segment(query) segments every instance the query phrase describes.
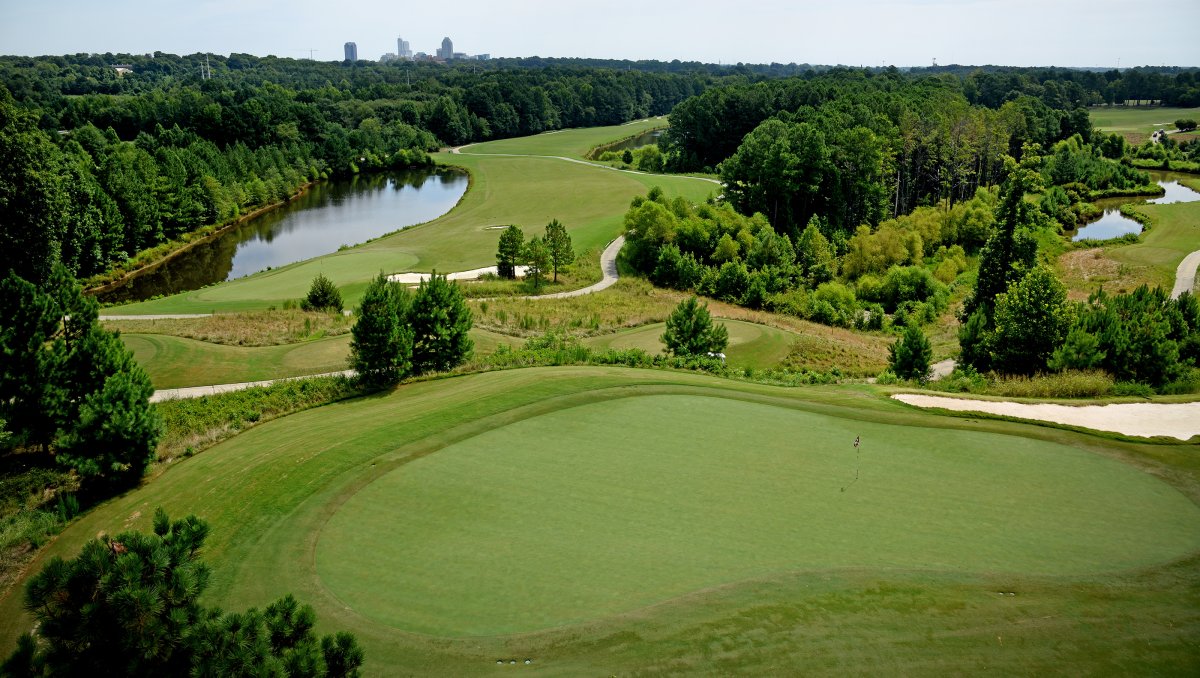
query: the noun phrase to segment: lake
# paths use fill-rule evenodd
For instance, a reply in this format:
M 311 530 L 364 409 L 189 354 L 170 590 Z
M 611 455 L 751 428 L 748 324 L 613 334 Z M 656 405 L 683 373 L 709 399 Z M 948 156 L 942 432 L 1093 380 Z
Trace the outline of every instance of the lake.
M 1127 198 L 1129 197 L 1098 200 L 1094 203 L 1103 210 L 1103 215 L 1098 219 L 1080 227 L 1072 237 L 1072 242 L 1086 239 L 1105 240 L 1132 233 L 1140 233 L 1142 229 L 1141 224 L 1121 214 L 1119 206 L 1127 204 L 1166 204 L 1180 202 L 1190 202 L 1200 200 L 1200 194 L 1180 183 L 1179 178 L 1186 175 L 1171 172 L 1149 171 L 1150 176 L 1166 193 L 1162 196 L 1149 199 Z
M 334 252 L 344 245 L 355 245 L 406 227 L 432 220 L 450 211 L 466 191 L 469 181 L 467 174 L 454 171 L 411 170 L 403 172 L 375 174 L 318 183 L 290 202 L 247 221 L 209 242 L 198 245 L 131 280 L 123 286 L 100 295 L 102 302 L 127 302 L 186 291 Z

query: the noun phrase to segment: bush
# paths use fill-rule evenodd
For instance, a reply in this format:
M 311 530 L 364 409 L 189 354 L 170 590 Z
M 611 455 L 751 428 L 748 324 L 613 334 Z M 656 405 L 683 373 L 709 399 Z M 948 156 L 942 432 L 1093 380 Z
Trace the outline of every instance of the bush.
M 329 278 L 323 274 L 319 274 L 313 280 L 307 295 L 300 303 L 301 309 L 307 311 L 319 310 L 337 312 L 343 311 L 343 300 L 340 292 Z

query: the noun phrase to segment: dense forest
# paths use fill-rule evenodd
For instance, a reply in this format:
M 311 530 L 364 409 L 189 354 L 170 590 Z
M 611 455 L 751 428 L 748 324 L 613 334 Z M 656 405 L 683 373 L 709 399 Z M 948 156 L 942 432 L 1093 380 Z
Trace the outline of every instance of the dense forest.
M 428 152 L 439 147 L 574 127 L 614 124 L 671 112 L 671 130 L 664 136 L 662 161 L 668 171 L 718 171 L 729 185 L 727 199 L 743 213 L 763 212 L 778 229 L 795 237 L 816 214 L 839 249 L 863 223 L 872 226 L 922 205 L 970 201 L 978 189 L 998 183 L 1004 154 L 1019 158 L 1025 143 L 1049 146 L 1078 133 L 1082 143 L 1091 143 L 1085 104 L 1130 97 L 1185 104 L 1197 95 L 1197 71 L 1147 68 L 1104 72 L 1061 69 L 857 69 L 789 64 L 745 65 L 527 58 L 441 64 L 410 62 L 324 62 L 240 54 L 179 56 L 159 53 L 0 58 L 0 205 L 1 270 L 11 268 L 27 279 L 44 281 L 56 261 L 81 278 L 103 273 L 131 256 L 209 224 L 221 224 L 260 206 L 284 200 L 309 182 L 332 176 L 429 164 Z M 1143 153 L 1138 162 L 1161 164 L 1190 158 L 1169 149 Z M 802 171 L 778 171 L 799 157 Z

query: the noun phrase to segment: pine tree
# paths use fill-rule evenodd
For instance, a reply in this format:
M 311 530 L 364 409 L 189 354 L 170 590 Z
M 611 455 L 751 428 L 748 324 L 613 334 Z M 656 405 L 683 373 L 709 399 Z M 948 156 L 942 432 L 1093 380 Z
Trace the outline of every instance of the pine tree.
M 513 280 L 516 276 L 516 265 L 522 260 L 524 248 L 524 235 L 522 229 L 515 225 L 510 225 L 502 232 L 498 242 L 497 261 L 497 270 L 500 277 Z
M 535 293 L 540 289 L 546 269 L 551 267 L 552 263 L 551 249 L 546 242 L 534 235 L 526 244 L 523 255 L 526 268 L 526 278 L 533 286 Z
M 706 305 L 700 305 L 696 297 L 690 297 L 680 303 L 667 319 L 665 331 L 661 338 L 670 353 L 677 356 L 698 356 L 723 352 L 728 343 L 728 331 L 724 326 L 713 322 Z
M 412 367 L 413 331 L 407 320 L 411 299 L 409 293 L 397 283 L 392 282 L 381 272 L 369 285 L 363 296 L 356 321 L 351 330 L 351 366 L 365 383 L 378 387 L 394 383 L 408 373 Z
M 306 296 L 301 302 L 301 308 L 306 311 L 330 311 L 340 313 L 344 306 L 341 294 L 332 281 L 322 273 L 317 275 L 313 280 Z
M 153 535 L 132 531 L 93 539 L 74 560 L 53 559 L 26 586 L 26 606 L 38 620 L 38 636 L 23 635 L 16 650 L 0 668 L 4 675 L 173 676 L 194 675 L 261 675 L 324 678 L 357 676 L 364 654 L 353 635 L 344 632 L 319 638 L 314 634 L 315 612 L 288 595 L 261 611 L 252 608 L 244 613 L 227 613 L 198 603 L 210 579 L 210 568 L 199 558 L 209 526 L 193 515 L 173 523 L 160 507 L 154 516 Z
M 472 351 L 473 343 L 468 334 L 472 326 L 472 316 L 457 285 L 449 283 L 445 277 L 435 274 L 421 283 L 412 301 L 408 314 L 408 320 L 413 332 L 412 364 L 414 373 L 419 374 L 435 371 L 449 370 L 465 361 Z
M 923 382 L 928 379 L 932 357 L 932 350 L 930 342 L 916 323 L 911 323 L 906 327 L 903 335 L 889 347 L 889 367 L 898 377 Z
M 544 242 L 548 248 L 553 269 L 554 281 L 557 282 L 557 275 L 560 269 L 564 269 L 573 263 L 575 256 L 570 236 L 565 227 L 555 218 L 546 227 Z

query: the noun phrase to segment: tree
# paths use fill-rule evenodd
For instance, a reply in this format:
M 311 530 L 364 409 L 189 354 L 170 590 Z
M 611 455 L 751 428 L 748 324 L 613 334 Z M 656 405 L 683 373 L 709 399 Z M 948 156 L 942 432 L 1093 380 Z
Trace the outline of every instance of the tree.
M 1196 129 L 1198 123 L 1193 119 L 1177 119 L 1174 123 L 1175 127 L 1180 131 L 1187 131 Z
M 356 370 L 360 379 L 373 386 L 383 386 L 394 383 L 408 373 L 412 366 L 413 330 L 407 321 L 411 300 L 409 293 L 397 283 L 389 281 L 381 271 L 372 281 L 364 293 L 352 332 L 350 367 Z
M 1034 206 L 1024 199 L 1025 193 L 1039 189 L 1041 179 L 1038 170 L 1041 160 L 1036 147 L 1028 147 L 1020 163 L 1006 157 L 1005 165 L 1008 175 L 1000 190 L 1000 202 L 996 209 L 996 228 L 981 252 L 979 272 L 975 288 L 964 304 L 963 317 L 968 318 L 977 308 L 984 308 L 990 325 L 996 297 L 1024 275 L 1033 266 L 1038 245 L 1027 228 L 1034 224 Z
M 560 269 L 564 269 L 573 263 L 575 256 L 570 236 L 565 227 L 555 218 L 546 227 L 544 242 L 548 248 L 553 268 L 554 281 L 557 282 L 557 275 Z
M 194 516 L 172 522 L 160 507 L 155 514 L 152 535 L 129 530 L 112 537 L 105 535 L 86 543 L 78 557 L 66 561 L 56 556 L 26 586 L 26 607 L 38 621 L 37 637 L 26 633 L 2 668 L 6 675 L 172 676 L 205 675 L 356 676 L 364 658 L 354 636 L 345 633 L 317 638 L 313 631 L 316 616 L 310 606 L 299 604 L 290 594 L 259 612 L 223 614 L 219 609 L 203 607 L 198 601 L 209 583 L 210 571 L 199 555 L 208 532 L 208 524 Z
M 836 263 L 830 243 L 819 228 L 820 219 L 814 216 L 808 223 L 796 241 L 796 259 L 802 273 L 808 281 L 810 286 L 815 287 L 825 282 L 832 280 L 836 271 Z
M 701 306 L 696 297 L 690 297 L 680 303 L 667 319 L 665 331 L 661 338 L 670 353 L 677 356 L 702 356 L 712 353 L 722 353 L 726 347 L 728 342 L 728 330 L 722 325 L 713 323 L 707 305 Z
M 157 412 L 148 402 L 153 390 L 149 378 L 116 335 L 99 327 L 97 302 L 83 292 L 61 263 L 54 264 L 42 290 L 11 273 L 0 285 L 0 415 L 14 427 L 16 443 L 56 451 L 58 463 L 71 467 L 92 484 L 128 485 L 137 482 L 152 458 L 162 428 Z
M 1048 267 L 1038 266 L 996 298 L 994 320 L 995 328 L 992 340 L 992 365 L 999 371 L 1020 374 L 1032 374 L 1045 369 L 1051 356 L 1062 344 L 1072 320 L 1066 298 L 1066 288 Z
M 465 361 L 472 351 L 473 343 L 468 333 L 472 326 L 472 317 L 459 288 L 434 272 L 430 278 L 422 281 L 409 307 L 408 320 L 413 333 L 412 365 L 414 373 L 419 374 L 435 371 L 449 370 Z
M 498 275 L 503 278 L 512 279 L 516 278 L 516 266 L 522 259 L 524 248 L 524 235 L 522 229 L 515 225 L 510 225 L 502 232 L 498 242 L 497 261 Z
M 546 269 L 552 267 L 552 255 L 547 243 L 535 235 L 525 245 L 523 259 L 527 267 L 526 272 L 526 277 L 532 284 L 535 292 L 540 289 Z
M 893 373 L 902 379 L 915 380 L 924 383 L 928 378 L 932 356 L 932 350 L 930 342 L 916 323 L 911 323 L 906 327 L 902 336 L 889 347 L 889 366 Z
M 340 292 L 329 278 L 320 272 L 313 280 L 306 296 L 301 302 L 301 308 L 306 311 L 316 310 L 321 311 L 331 311 L 339 313 L 343 310 L 343 300 Z

